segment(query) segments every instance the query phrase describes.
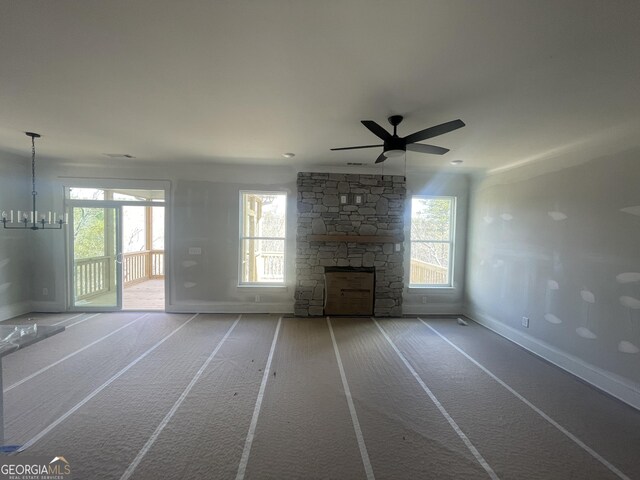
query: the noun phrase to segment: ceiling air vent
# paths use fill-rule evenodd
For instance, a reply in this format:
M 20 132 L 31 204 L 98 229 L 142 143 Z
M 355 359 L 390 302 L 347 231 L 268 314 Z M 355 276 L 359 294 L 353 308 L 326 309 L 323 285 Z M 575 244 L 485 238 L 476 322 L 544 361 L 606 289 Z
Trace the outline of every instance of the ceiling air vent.
M 130 159 L 137 158 L 132 155 L 128 154 L 110 153 L 106 153 L 103 155 L 107 156 L 111 158 L 126 158 Z

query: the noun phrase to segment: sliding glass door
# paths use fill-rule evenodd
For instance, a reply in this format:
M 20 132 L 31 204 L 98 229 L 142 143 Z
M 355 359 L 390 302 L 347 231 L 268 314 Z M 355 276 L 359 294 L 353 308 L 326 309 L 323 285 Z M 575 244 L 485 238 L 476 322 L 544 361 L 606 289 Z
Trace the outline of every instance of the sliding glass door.
M 122 309 L 122 261 L 121 230 L 121 207 L 74 206 L 71 209 L 71 218 L 70 227 L 72 234 L 70 239 L 71 261 L 70 269 L 71 277 L 71 309 L 85 311 L 94 309 L 102 311 Z

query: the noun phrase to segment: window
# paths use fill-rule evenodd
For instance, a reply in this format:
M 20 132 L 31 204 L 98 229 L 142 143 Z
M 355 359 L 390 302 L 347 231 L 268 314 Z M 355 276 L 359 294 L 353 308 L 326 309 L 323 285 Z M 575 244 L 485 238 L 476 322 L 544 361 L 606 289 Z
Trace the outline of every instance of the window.
M 240 191 L 241 209 L 240 267 L 240 284 L 249 284 L 266 285 L 273 284 L 284 284 L 285 258 L 286 194 L 281 192 L 256 192 Z
M 410 286 L 416 287 L 447 286 L 452 286 L 452 266 L 454 239 L 455 197 L 437 197 L 413 196 L 411 202 Z
M 129 201 L 133 202 L 142 201 L 164 202 L 164 190 L 121 189 L 89 188 L 75 187 L 69 187 L 67 190 L 67 198 L 74 200 L 108 200 Z

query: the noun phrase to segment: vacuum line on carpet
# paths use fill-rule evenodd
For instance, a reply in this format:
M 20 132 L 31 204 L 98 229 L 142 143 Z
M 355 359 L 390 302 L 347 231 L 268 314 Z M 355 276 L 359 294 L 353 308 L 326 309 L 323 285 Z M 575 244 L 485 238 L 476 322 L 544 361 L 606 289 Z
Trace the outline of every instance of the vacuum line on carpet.
M 150 315 L 147 313 L 122 326 L 106 335 L 69 354 L 53 363 L 45 367 L 44 367 L 28 376 L 9 386 L 3 391 L 5 393 L 19 386 L 61 363 L 66 360 L 97 344 L 136 322 L 136 321 Z
M 121 376 L 161 345 L 167 340 L 184 327 L 199 315 L 197 312 L 186 321 L 167 335 L 122 369 L 97 388 L 64 414 L 49 425 L 43 430 L 20 447 L 17 452 L 21 452 L 32 446 L 83 406 Z
M 163 419 L 145 444 L 134 459 L 130 464 L 119 480 L 126 480 L 130 478 L 133 473 L 171 419 L 188 395 L 226 340 L 232 332 L 242 317 L 241 313 L 234 322 L 209 356 L 197 372 L 183 392 Z
M 345 395 L 348 405 L 361 456 L 365 471 L 368 480 L 374 480 L 374 475 L 373 470 L 364 440 L 362 432 L 357 415 L 346 376 L 331 322 L 329 317 L 327 317 L 327 322 L 332 342 Z
M 433 393 L 427 386 L 406 358 L 400 351 L 385 331 L 374 317 L 370 317 L 396 353 L 415 379 L 432 401 L 475 458 L 493 480 L 500 480 L 495 472 L 462 430 Z
M 540 416 L 566 436 L 621 479 L 630 480 L 630 478 L 603 457 L 550 417 L 543 411 L 528 400 L 505 382 L 498 377 L 459 347 L 421 318 L 417 317 L 421 322 L 443 340 L 455 349 L 484 372 L 529 407 Z
M 52 326 L 56 326 L 68 321 L 72 320 L 81 316 L 85 314 L 84 313 L 80 313 L 75 315 L 74 315 L 69 318 L 64 319 L 58 322 L 52 324 Z
M 69 328 L 85 322 L 102 314 L 98 313 L 96 313 L 78 321 L 68 325 L 66 325 L 67 330 Z
M 236 480 L 243 480 L 244 478 L 254 437 L 263 398 L 269 376 L 279 332 L 283 317 L 281 316 L 278 320 L 264 372 L 251 421 L 239 465 L 236 477 Z

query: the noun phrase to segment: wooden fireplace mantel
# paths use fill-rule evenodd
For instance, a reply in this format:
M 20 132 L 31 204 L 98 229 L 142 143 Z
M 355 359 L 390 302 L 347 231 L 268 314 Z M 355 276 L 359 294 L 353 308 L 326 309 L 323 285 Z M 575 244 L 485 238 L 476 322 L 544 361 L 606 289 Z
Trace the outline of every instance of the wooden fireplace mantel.
M 324 234 L 326 235 L 308 235 L 308 241 L 327 242 L 336 242 L 359 243 L 401 243 L 402 241 L 398 236 L 388 235 L 344 235 L 334 234 L 330 235 Z

